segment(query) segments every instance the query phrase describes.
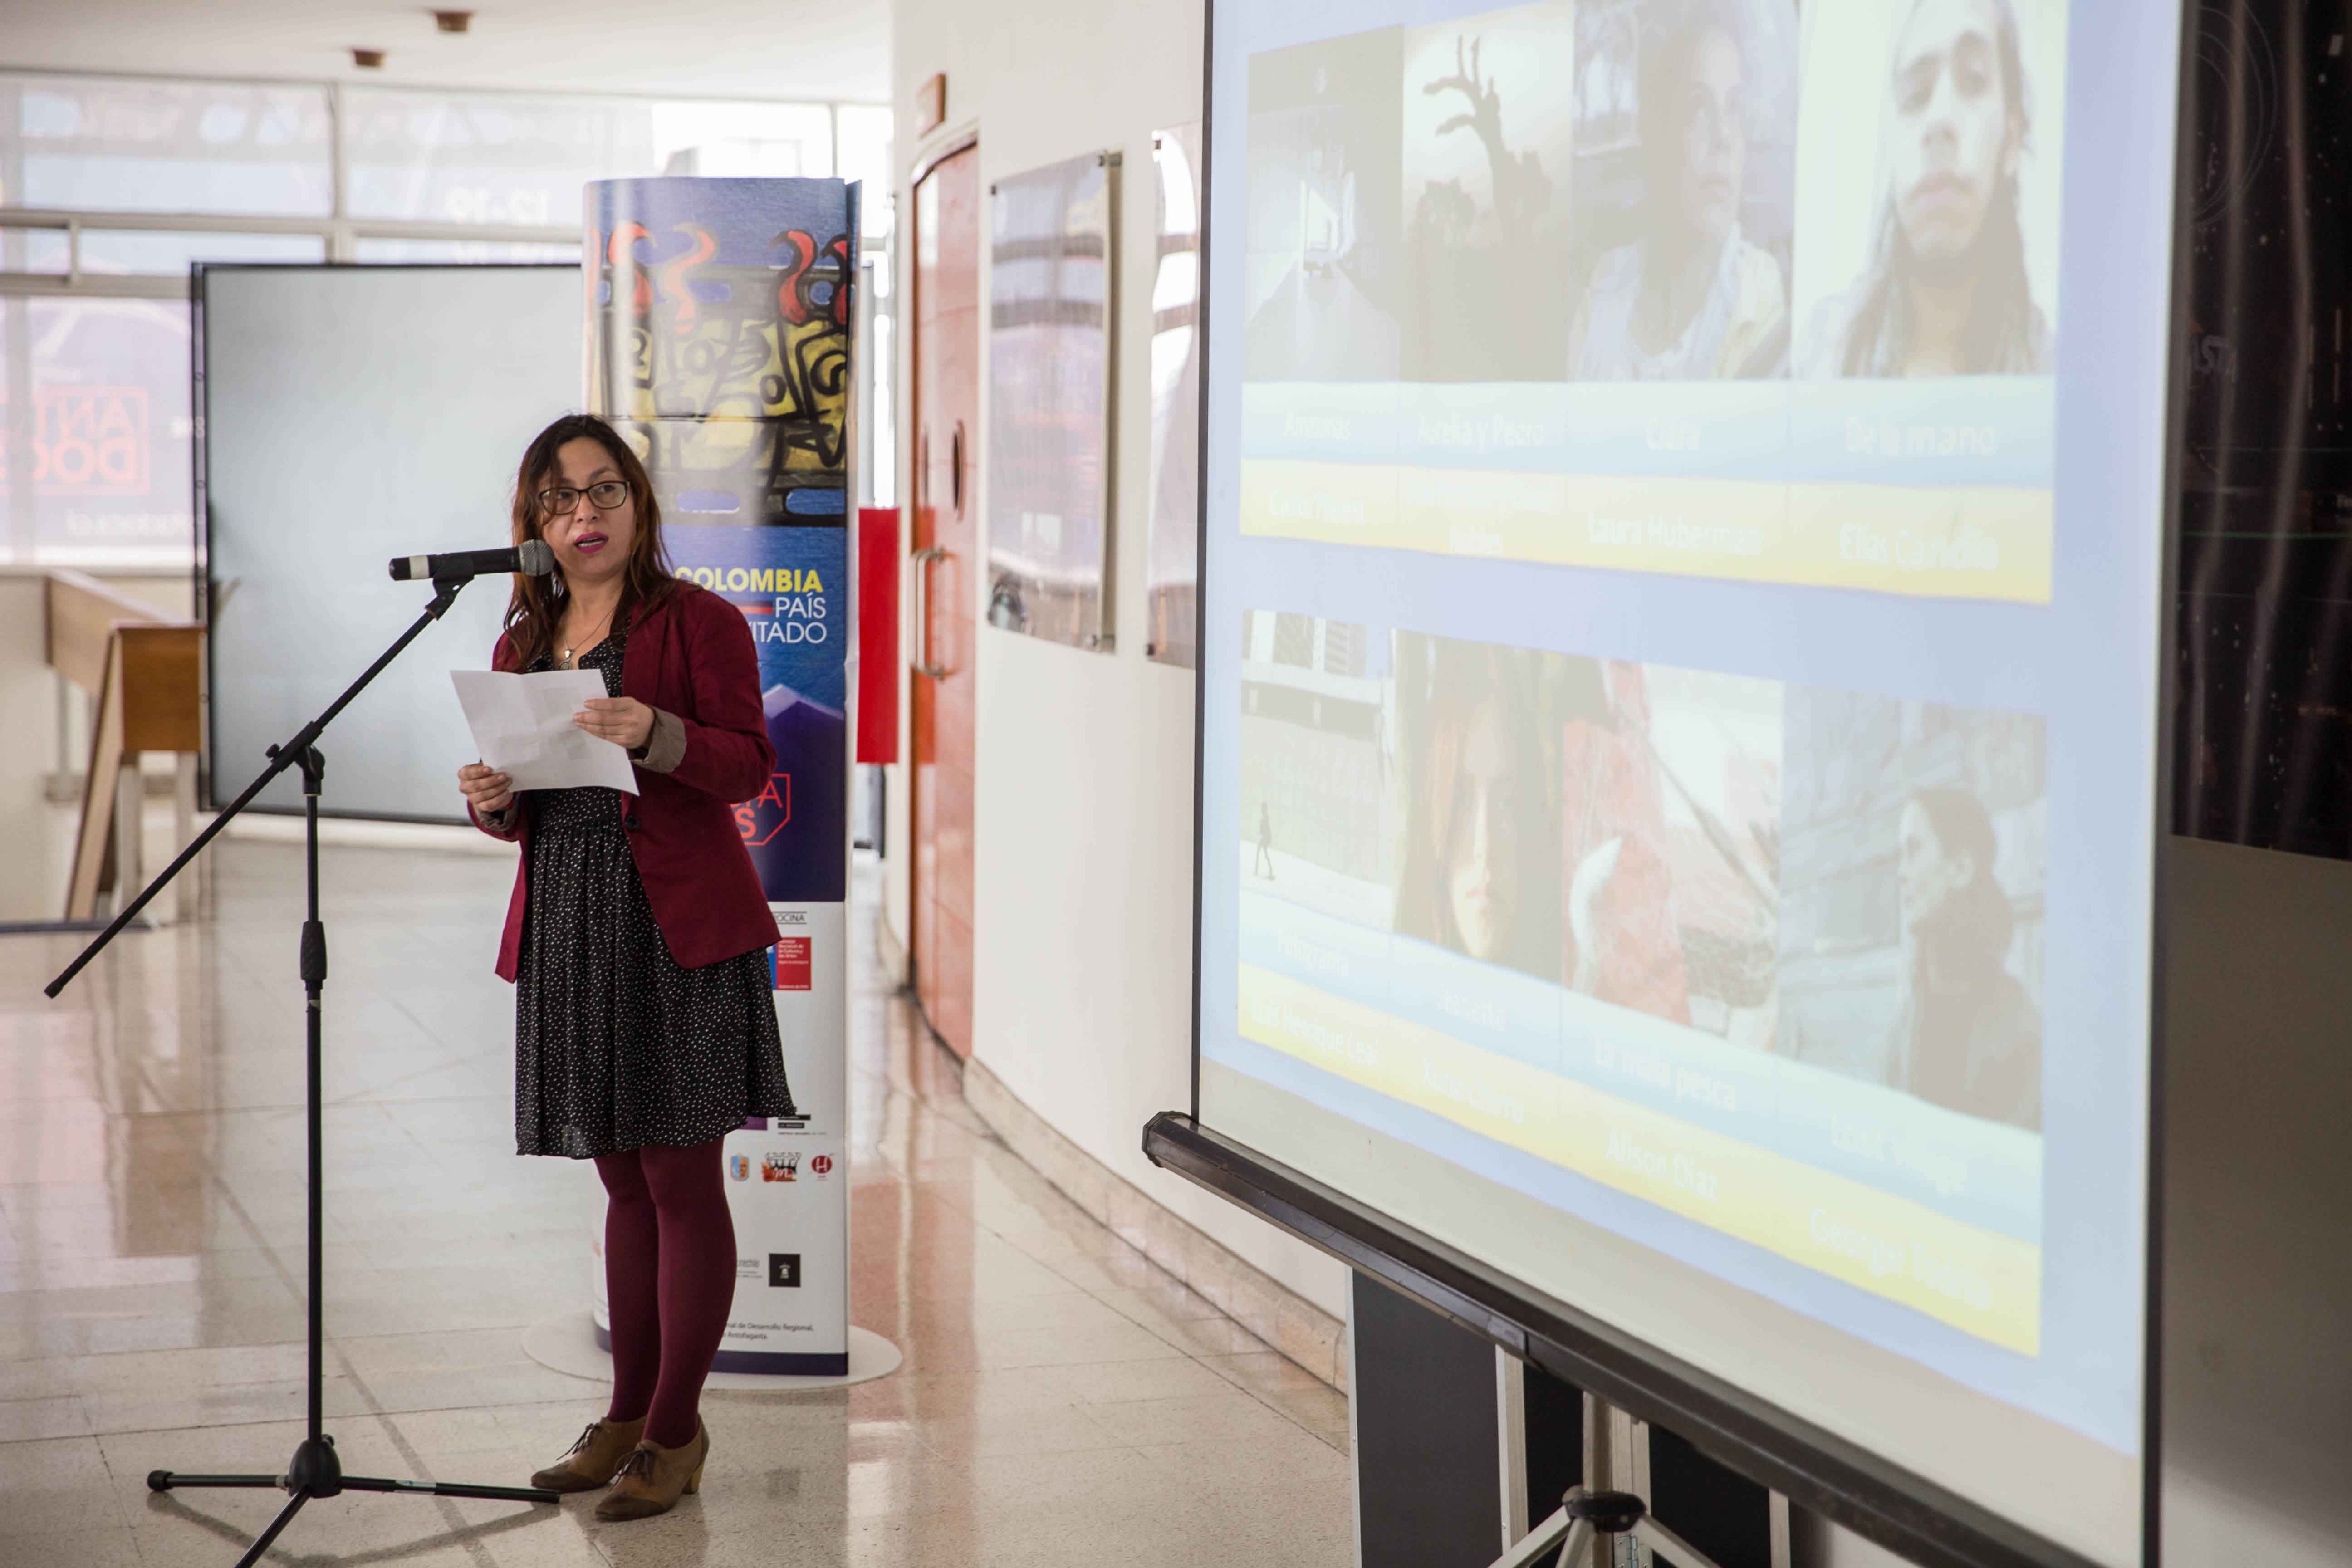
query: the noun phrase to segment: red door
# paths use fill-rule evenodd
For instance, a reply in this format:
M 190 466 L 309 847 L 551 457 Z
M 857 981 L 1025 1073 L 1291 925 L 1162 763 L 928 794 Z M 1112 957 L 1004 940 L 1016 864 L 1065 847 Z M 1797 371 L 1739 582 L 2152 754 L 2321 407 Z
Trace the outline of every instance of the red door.
M 972 984 L 974 684 L 972 664 L 977 572 L 975 481 L 981 303 L 978 294 L 981 194 L 976 147 L 937 163 L 915 188 L 913 387 L 916 440 L 910 593 L 913 600 L 912 758 L 912 961 L 918 1000 L 931 1027 L 959 1056 L 970 1056 Z

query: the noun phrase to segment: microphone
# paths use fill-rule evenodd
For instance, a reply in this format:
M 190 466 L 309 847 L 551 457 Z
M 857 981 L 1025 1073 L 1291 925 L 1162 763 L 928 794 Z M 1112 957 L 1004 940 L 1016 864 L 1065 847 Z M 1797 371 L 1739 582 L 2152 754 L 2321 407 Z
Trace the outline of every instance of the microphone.
M 480 575 L 506 574 L 543 576 L 552 572 L 555 561 L 551 545 L 536 539 L 512 548 L 398 557 L 390 562 L 390 577 L 395 581 L 428 579 L 437 582 L 466 580 Z

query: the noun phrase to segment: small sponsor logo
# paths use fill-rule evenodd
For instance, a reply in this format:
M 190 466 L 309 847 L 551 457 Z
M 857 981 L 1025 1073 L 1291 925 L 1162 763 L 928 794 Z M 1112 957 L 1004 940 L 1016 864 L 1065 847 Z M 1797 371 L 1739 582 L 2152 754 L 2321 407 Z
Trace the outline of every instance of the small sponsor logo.
M 761 1181 L 769 1183 L 796 1181 L 801 1157 L 797 1152 L 786 1151 L 772 1151 L 762 1157 L 761 1168 Z
M 801 1285 L 801 1254 L 769 1254 L 768 1258 L 768 1282 L 771 1287 L 797 1288 Z
M 730 1178 L 736 1181 L 747 1181 L 751 1174 L 751 1162 L 749 1156 L 738 1153 L 728 1157 L 728 1168 Z
M 813 1157 L 810 1162 L 810 1168 L 814 1175 L 821 1179 L 829 1175 L 834 1168 L 834 1161 L 830 1155 L 820 1153 Z

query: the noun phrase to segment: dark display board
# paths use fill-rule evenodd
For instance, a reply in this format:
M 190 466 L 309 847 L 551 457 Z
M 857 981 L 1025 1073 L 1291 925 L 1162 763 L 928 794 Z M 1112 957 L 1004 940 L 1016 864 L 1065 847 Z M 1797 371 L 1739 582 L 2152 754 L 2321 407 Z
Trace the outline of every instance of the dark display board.
M 2199 9 L 2193 40 L 2197 89 L 2189 240 L 2183 287 L 2189 326 L 2179 348 L 2187 392 L 2187 443 L 2181 454 L 2175 829 L 2208 840 L 2341 858 L 2352 857 L 2352 65 L 2341 53 L 2347 22 L 2342 6 L 2287 0 L 2210 0 Z

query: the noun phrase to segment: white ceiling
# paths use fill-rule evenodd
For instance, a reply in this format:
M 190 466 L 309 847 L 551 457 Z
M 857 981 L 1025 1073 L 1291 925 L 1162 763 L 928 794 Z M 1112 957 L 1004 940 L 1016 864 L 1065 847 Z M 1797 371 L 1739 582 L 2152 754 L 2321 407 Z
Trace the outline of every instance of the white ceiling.
M 889 91 L 888 0 L 483 0 L 466 36 L 441 35 L 427 5 L 373 0 L 0 0 L 0 67 L 129 73 L 809 100 L 886 101 Z M 351 63 L 353 46 L 386 50 L 383 68 L 361 71 Z

